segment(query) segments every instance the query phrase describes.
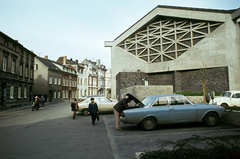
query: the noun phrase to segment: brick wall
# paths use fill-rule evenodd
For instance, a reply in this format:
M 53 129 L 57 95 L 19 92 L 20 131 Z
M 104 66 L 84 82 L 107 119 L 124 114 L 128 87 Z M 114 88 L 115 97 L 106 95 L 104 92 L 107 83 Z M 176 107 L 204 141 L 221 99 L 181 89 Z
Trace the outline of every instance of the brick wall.
M 116 77 L 117 98 L 120 98 L 120 90 L 124 88 L 127 88 L 132 86 L 141 85 L 145 85 L 145 81 L 148 81 L 148 85 L 172 85 L 175 93 L 178 92 L 188 92 L 186 91 L 195 92 L 202 92 L 202 78 L 201 71 L 200 69 L 197 69 L 193 70 L 174 71 L 154 73 L 134 72 L 120 72 Z M 223 92 L 224 91 L 229 90 L 228 69 L 227 67 L 219 67 L 217 68 L 208 68 L 207 70 L 205 82 L 206 90 L 207 91 Z

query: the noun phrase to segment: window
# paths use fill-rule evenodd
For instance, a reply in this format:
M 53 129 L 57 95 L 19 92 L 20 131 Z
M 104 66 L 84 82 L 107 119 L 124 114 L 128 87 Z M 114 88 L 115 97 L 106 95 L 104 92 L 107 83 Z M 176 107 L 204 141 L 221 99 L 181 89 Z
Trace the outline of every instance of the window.
M 183 96 L 173 96 L 175 97 L 171 97 L 170 100 L 170 105 L 184 105 Z
M 4 45 L 7 46 L 8 46 L 8 41 L 5 40 Z
M 65 91 L 62 91 L 62 98 L 65 98 Z
M 7 69 L 7 60 L 8 60 L 7 56 L 3 56 L 3 71 L 6 71 Z
M 75 92 L 73 90 L 72 94 L 72 98 L 75 98 Z
M 58 78 L 58 85 L 61 85 L 61 78 Z
M 68 91 L 66 91 L 66 98 L 68 98 Z
M 12 60 L 11 71 L 13 73 L 15 73 L 16 65 L 16 61 L 14 60 Z
M 27 86 L 25 86 L 24 91 L 24 98 L 27 98 Z
M 153 106 L 164 106 L 168 105 L 168 102 L 167 97 L 161 97 L 159 98 L 154 102 Z
M 55 77 L 54 80 L 54 84 L 57 85 L 57 77 Z
M 13 50 L 16 51 L 16 45 L 13 45 Z
M 20 85 L 18 88 L 18 98 L 21 98 L 21 94 L 22 88 Z
M 31 67 L 30 72 L 30 78 L 33 79 L 33 69 Z
M 66 80 L 66 86 L 68 86 L 68 77 Z
M 22 76 L 23 76 L 23 64 L 20 64 L 19 71 L 19 75 Z
M 14 97 L 14 86 L 13 84 L 10 88 L 10 98 L 13 99 Z
M 34 70 L 38 70 L 38 64 L 35 64 L 34 66 Z
M 56 91 L 54 91 L 54 98 L 56 98 Z
M 60 98 L 60 91 L 58 91 L 58 98 Z
M 233 95 L 233 98 L 240 98 L 240 93 L 237 93 Z
M 92 84 L 91 79 L 91 77 L 89 77 L 89 85 L 91 85 Z
M 49 84 L 52 84 L 52 76 L 49 76 Z
M 85 93 L 84 93 L 86 97 L 87 95 L 87 89 L 85 89 Z
M 25 77 L 28 77 L 28 67 L 26 65 L 25 72 Z
M 65 78 L 63 78 L 63 86 L 65 86 Z

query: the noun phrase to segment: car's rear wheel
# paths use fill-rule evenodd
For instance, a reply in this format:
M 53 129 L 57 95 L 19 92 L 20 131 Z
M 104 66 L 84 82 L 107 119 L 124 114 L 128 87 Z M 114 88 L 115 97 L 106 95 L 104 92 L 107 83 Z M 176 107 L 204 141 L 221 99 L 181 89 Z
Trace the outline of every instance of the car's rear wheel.
M 212 127 L 216 125 L 218 121 L 218 119 L 219 119 L 217 114 L 213 112 L 209 112 L 211 113 L 206 114 L 203 120 L 204 124 L 209 127 Z
M 229 107 L 226 103 L 222 103 L 221 106 L 225 108 L 229 108 Z
M 82 110 L 82 114 L 85 116 L 89 115 L 88 114 L 88 110 L 87 109 L 83 109 L 85 110 Z
M 145 118 L 141 123 L 141 126 L 143 130 L 148 130 L 146 131 L 153 130 L 156 128 L 156 122 L 155 118 L 151 117 L 149 117 Z

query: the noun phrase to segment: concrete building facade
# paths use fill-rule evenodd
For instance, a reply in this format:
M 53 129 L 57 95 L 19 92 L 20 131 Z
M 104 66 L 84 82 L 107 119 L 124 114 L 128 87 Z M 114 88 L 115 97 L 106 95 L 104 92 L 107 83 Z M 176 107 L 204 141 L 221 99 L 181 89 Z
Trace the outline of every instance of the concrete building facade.
M 183 92 L 187 91 L 198 92 L 202 92 L 201 82 L 203 70 L 207 70 L 205 82 L 207 91 L 213 91 L 240 90 L 240 85 L 239 81 L 240 75 L 240 60 L 240 31 L 239 27 L 240 17 L 240 9 L 228 10 L 203 9 L 165 6 L 158 6 L 151 11 L 114 40 L 105 42 L 105 47 L 111 47 L 112 84 L 112 89 L 111 93 L 113 98 L 119 96 L 120 89 L 124 88 L 123 84 L 117 82 L 128 82 L 118 76 L 119 73 L 128 74 L 130 77 L 133 72 L 140 72 L 146 76 L 131 83 L 134 85 L 144 85 L 146 82 L 149 85 L 173 85 L 174 92 Z
M 0 109 L 6 109 L 17 106 L 22 106 L 28 104 L 33 100 L 32 91 L 34 84 L 34 76 L 33 72 L 34 62 L 34 58 L 36 55 L 31 51 L 26 48 L 16 40 L 13 39 L 0 31 L 0 64 L 1 62 L 0 69 Z

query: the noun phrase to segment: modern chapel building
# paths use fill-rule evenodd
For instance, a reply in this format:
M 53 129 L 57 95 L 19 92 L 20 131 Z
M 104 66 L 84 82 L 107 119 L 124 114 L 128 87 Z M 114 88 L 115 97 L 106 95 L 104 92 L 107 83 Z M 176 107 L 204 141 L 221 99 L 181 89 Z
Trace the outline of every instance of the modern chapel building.
M 112 86 L 112 98 L 119 98 L 121 89 L 136 85 L 165 85 L 173 85 L 173 93 L 190 91 L 193 92 L 202 92 L 202 79 L 205 78 L 206 90 L 221 92 L 229 90 L 240 90 L 240 9 L 226 10 L 204 9 L 167 6 L 158 6 L 151 11 L 120 35 L 113 41 L 105 41 L 105 47 L 111 47 Z

